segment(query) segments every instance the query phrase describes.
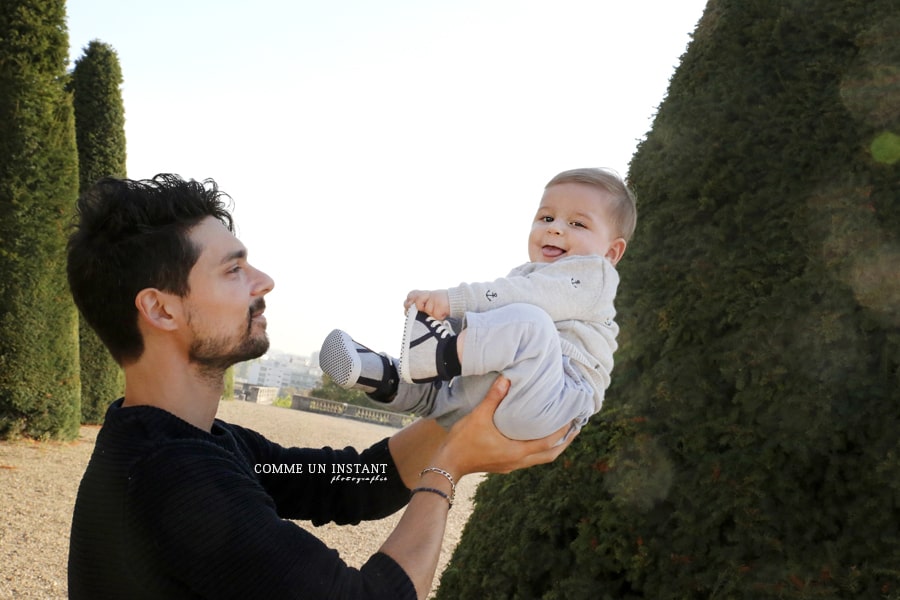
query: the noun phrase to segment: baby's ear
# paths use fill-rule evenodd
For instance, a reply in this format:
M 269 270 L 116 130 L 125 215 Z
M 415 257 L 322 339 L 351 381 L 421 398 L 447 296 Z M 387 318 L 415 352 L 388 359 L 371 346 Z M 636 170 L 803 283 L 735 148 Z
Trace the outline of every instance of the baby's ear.
M 618 238 L 613 241 L 606 253 L 605 256 L 614 266 L 617 264 L 624 254 L 628 243 L 622 238 Z
M 166 293 L 154 288 L 146 288 L 137 293 L 135 300 L 135 304 L 139 314 L 139 318 L 149 326 L 159 329 L 170 331 L 178 327 L 176 316 L 181 309 L 180 298 L 172 294 Z

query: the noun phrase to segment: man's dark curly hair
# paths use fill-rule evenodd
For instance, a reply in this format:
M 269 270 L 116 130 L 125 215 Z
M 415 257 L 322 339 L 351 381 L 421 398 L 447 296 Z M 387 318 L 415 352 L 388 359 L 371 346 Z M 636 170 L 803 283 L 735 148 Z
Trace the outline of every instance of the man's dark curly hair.
M 229 231 L 233 231 L 233 222 L 229 209 L 230 200 L 210 178 L 202 182 L 187 180 L 171 174 L 160 174 L 149 180 L 104 178 L 84 193 L 77 202 L 74 229 L 68 241 L 67 268 L 69 286 L 77 307 L 121 366 L 137 360 L 143 352 L 143 340 L 138 327 L 138 314 L 134 299 L 141 289 L 154 288 L 183 297 L 189 293 L 188 277 L 201 252 L 189 238 L 190 230 L 208 216 L 219 220 Z

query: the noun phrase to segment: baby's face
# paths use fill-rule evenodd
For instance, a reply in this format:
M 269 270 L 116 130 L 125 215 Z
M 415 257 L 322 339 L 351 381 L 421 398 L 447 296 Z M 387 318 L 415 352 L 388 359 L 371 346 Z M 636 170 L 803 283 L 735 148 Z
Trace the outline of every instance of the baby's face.
M 551 186 L 545 190 L 538 210 L 535 216 L 528 242 L 529 258 L 531 262 L 550 263 L 567 256 L 578 255 L 592 255 L 607 256 L 615 264 L 624 252 L 625 241 L 615 234 L 608 216 L 609 197 L 607 193 L 595 187 L 585 184 L 568 182 Z

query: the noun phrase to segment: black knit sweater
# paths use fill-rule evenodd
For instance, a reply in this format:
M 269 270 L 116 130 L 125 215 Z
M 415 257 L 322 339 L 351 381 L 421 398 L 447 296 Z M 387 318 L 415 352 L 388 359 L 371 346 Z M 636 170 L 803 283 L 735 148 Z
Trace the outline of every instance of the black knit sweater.
M 388 556 L 377 552 L 360 570 L 349 567 L 317 538 L 286 518 L 354 525 L 362 520 L 383 518 L 404 506 L 409 497 L 384 440 L 359 454 L 353 449 L 285 449 L 250 430 L 216 420 L 209 434 L 165 411 L 147 406 L 123 408 L 121 399 L 111 405 L 79 489 L 74 511 L 69 556 L 69 594 L 71 599 L 216 598 L 317 598 L 415 598 L 414 587 L 405 572 Z

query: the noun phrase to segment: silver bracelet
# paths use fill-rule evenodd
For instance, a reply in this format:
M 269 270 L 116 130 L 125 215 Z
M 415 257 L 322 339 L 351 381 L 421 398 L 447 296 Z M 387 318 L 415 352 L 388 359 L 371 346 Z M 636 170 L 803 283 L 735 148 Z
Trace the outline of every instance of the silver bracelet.
M 447 479 L 450 484 L 451 488 L 450 499 L 451 505 L 455 498 L 456 484 L 451 474 L 444 470 L 437 467 L 427 467 L 420 472 L 420 477 L 424 475 L 427 472 L 432 472 L 437 473 L 443 476 Z

